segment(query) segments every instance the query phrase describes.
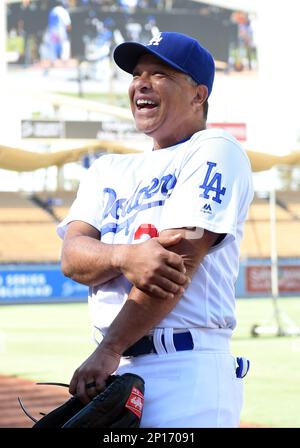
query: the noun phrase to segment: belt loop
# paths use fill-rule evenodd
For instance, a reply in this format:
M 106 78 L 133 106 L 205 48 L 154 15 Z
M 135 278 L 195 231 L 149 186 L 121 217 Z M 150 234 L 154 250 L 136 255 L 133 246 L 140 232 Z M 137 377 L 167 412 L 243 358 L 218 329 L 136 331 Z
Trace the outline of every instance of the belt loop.
M 193 349 L 196 350 L 200 350 L 201 348 L 201 339 L 199 331 L 196 330 L 198 329 L 190 328 L 189 330 L 192 336 L 194 347 Z
M 154 330 L 153 339 L 154 346 L 156 350 L 157 354 L 166 354 L 167 352 L 164 347 L 162 341 L 163 328 L 159 328 Z
M 176 348 L 174 344 L 173 335 L 173 328 L 165 328 L 164 331 L 164 341 L 167 353 L 172 353 L 176 352 Z

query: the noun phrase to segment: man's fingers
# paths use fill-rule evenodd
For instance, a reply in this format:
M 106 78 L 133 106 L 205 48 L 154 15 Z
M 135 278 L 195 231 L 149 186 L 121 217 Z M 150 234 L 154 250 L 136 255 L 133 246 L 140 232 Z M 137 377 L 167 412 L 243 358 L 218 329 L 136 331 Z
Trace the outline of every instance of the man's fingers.
M 182 281 L 181 277 L 179 282 L 177 278 L 176 280 L 178 281 L 173 280 L 176 276 L 176 270 L 173 277 L 173 279 L 170 279 L 170 276 L 166 277 L 157 277 L 157 281 L 156 279 L 155 284 L 168 293 L 171 293 L 176 294 L 181 292 L 183 294 L 184 290 L 182 286 L 186 283 L 186 277 L 182 274 L 183 279 Z
M 76 373 L 75 373 L 72 378 L 69 385 L 69 392 L 71 395 L 75 395 L 76 394 L 77 384 L 77 377 Z
M 178 234 L 172 235 L 166 236 L 168 235 L 160 235 L 158 238 L 159 243 L 164 247 L 166 248 L 179 243 L 183 237 L 179 232 Z
M 98 393 L 96 386 L 96 382 L 92 380 L 91 381 L 87 381 L 85 385 L 85 392 L 87 396 L 91 399 L 95 397 Z
M 182 259 L 181 255 L 175 253 L 170 251 L 168 251 L 166 255 L 166 263 L 170 266 L 174 267 L 177 270 L 184 273 L 186 272 L 186 270 L 183 259 Z
M 106 388 L 106 382 L 104 380 L 97 378 L 95 382 L 96 383 L 96 387 L 97 393 L 99 393 L 103 392 Z
M 89 403 L 94 397 L 105 390 L 106 384 L 104 380 L 97 378 L 96 380 L 92 379 L 88 380 L 83 379 L 78 379 L 76 375 L 74 375 L 70 383 L 69 390 L 70 394 L 77 397 L 85 404 Z
M 87 404 L 91 401 L 91 397 L 92 399 L 97 393 L 94 395 L 92 395 L 94 388 L 94 392 L 96 390 L 93 386 L 93 388 L 91 387 L 88 389 L 87 390 L 86 383 L 84 380 L 81 380 L 77 382 L 76 393 L 75 395 L 79 398 L 82 403 Z
M 175 284 L 180 286 L 185 285 L 188 279 L 186 274 L 186 269 L 183 265 L 184 269 L 182 272 L 181 272 L 176 269 L 175 269 L 170 266 L 165 266 L 162 275 L 174 284 L 175 282 Z
M 86 383 L 86 387 L 87 389 L 96 388 L 96 383 L 95 381 L 91 381 Z
M 150 285 L 146 288 L 148 289 L 142 289 L 145 293 L 149 294 L 154 297 L 159 299 L 168 300 L 172 300 L 174 297 L 174 293 L 168 292 L 160 287 L 156 284 L 154 285 Z
M 83 378 L 85 377 L 80 378 L 80 376 L 76 374 L 76 371 L 72 378 L 69 386 L 69 390 L 70 394 L 77 397 L 85 404 L 89 403 L 92 398 L 97 395 L 96 382 L 92 379 L 87 380 Z

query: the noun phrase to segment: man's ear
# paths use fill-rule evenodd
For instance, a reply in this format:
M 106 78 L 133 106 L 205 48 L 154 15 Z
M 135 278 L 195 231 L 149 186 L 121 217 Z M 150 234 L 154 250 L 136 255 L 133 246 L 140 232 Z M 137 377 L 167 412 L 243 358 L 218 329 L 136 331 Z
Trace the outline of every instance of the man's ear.
M 208 90 L 207 86 L 201 84 L 196 86 L 196 93 L 194 97 L 194 101 L 195 105 L 200 106 L 202 106 L 207 99 L 208 97 Z

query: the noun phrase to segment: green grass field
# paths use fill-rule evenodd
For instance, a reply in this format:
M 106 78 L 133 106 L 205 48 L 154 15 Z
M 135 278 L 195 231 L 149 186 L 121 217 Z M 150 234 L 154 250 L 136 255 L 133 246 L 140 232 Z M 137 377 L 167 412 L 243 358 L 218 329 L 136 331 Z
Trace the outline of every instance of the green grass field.
M 39 381 L 52 381 L 69 382 L 73 372 L 94 348 L 89 320 L 87 304 L 75 304 L 27 305 L 0 306 L 0 374 L 14 375 Z M 245 380 L 245 403 L 242 415 L 242 421 L 266 426 L 281 427 L 300 427 L 300 385 L 299 376 L 300 354 L 300 336 L 290 336 L 261 335 L 257 337 L 251 337 L 251 328 L 254 324 L 263 325 L 273 314 L 273 306 L 270 299 L 248 299 L 237 301 L 238 326 L 233 339 L 232 349 L 235 356 L 247 356 L 251 361 L 251 369 Z M 295 298 L 282 298 L 279 302 L 280 310 L 300 326 L 300 300 Z

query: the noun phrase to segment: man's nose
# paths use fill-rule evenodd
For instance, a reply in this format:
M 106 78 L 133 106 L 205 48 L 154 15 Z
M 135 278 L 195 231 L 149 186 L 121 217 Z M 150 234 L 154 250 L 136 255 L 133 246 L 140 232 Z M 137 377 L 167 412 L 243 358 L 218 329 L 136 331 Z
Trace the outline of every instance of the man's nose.
M 139 90 L 146 90 L 151 89 L 152 84 L 151 83 L 151 79 L 148 73 L 144 72 L 136 79 L 135 87 Z

